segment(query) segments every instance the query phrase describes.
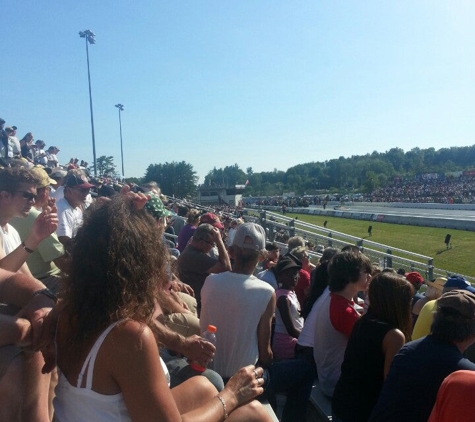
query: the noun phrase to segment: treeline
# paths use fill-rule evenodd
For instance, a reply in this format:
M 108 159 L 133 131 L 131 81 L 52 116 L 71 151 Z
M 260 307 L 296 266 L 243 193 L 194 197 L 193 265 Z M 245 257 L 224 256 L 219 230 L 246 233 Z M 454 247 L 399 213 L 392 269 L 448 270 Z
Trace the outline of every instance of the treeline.
M 437 151 L 433 148 L 425 149 L 415 148 L 405 153 L 401 148 L 393 148 L 384 153 L 374 152 L 370 154 L 346 158 L 342 157 L 323 162 L 312 162 L 290 167 L 286 172 L 275 169 L 270 172 L 254 172 L 252 168 L 247 168 L 245 172 L 237 165 L 211 170 L 205 178 L 204 185 L 228 185 L 249 183 L 246 189 L 246 195 L 261 196 L 279 195 L 283 192 L 295 192 L 296 195 L 313 194 L 319 191 L 355 191 L 370 192 L 379 187 L 385 187 L 392 183 L 395 177 L 410 178 L 423 173 L 442 173 L 475 168 L 475 145 L 468 147 L 460 147 L 444 148 Z
M 411 178 L 424 173 L 442 173 L 475 169 L 475 145 L 468 147 L 454 147 L 437 150 L 433 148 L 424 149 L 416 148 L 406 152 L 400 148 L 393 148 L 383 153 L 375 152 L 360 156 L 354 156 L 347 158 L 341 157 L 323 162 L 312 162 L 298 165 L 283 171 L 275 169 L 270 172 L 256 172 L 250 167 L 244 171 L 237 164 L 220 168 L 213 168 L 205 177 L 204 186 L 231 186 L 248 183 L 244 194 L 255 196 L 267 196 L 280 195 L 284 192 L 293 192 L 297 195 L 314 194 L 320 191 L 341 192 L 371 192 L 378 188 L 390 185 L 396 177 L 403 178 Z M 164 193 L 181 197 L 196 195 L 197 176 L 191 165 L 183 161 L 179 163 L 151 164 L 147 169 L 143 181 L 156 180 L 160 184 Z

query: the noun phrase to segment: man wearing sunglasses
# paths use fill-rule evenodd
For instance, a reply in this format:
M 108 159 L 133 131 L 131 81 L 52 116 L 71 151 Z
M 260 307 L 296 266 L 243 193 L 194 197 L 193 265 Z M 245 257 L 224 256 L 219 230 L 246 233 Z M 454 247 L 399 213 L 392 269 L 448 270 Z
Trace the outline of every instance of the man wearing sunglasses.
M 198 313 L 200 312 L 201 304 L 201 289 L 207 276 L 212 273 L 219 273 L 232 270 L 229 257 L 221 236 L 219 229 L 209 224 L 205 223 L 198 226 L 193 235 L 190 241 L 178 259 L 177 264 L 180 280 L 193 288 L 198 305 Z M 208 253 L 216 244 L 219 255 L 217 259 L 209 256 Z
M 70 170 L 64 181 L 64 197 L 57 202 L 59 225 L 58 224 L 57 235 L 59 240 L 67 250 L 83 221 L 83 213 L 86 207 L 87 198 L 93 185 L 89 183 L 84 173 L 80 170 Z
M 59 241 L 55 232 L 53 232 L 39 244 L 33 253 L 29 254 L 26 262 L 31 272 L 35 278 L 41 281 L 52 291 L 56 292 L 59 282 L 61 271 L 67 272 L 69 260 L 63 246 Z M 33 226 L 45 207 L 54 205 L 54 201 L 50 197 L 50 185 L 56 186 L 57 182 L 48 176 L 47 172 L 40 166 L 35 166 L 29 170 L 36 175 L 40 181 L 37 185 L 37 196 L 35 202 L 26 218 L 15 218 L 11 221 L 11 225 L 17 230 L 22 240 L 26 240 L 31 231 Z
M 54 209 L 48 208 L 38 216 L 29 233 L 22 241 L 17 231 L 8 223 L 15 217 L 27 217 L 37 198 L 37 185 L 39 181 L 38 177 L 29 170 L 23 167 L 16 167 L 12 168 L 6 168 L 0 171 L 0 268 L 14 272 L 19 270 L 25 274 L 32 275 L 25 261 L 38 246 L 40 242 L 56 230 L 57 224 L 57 216 Z

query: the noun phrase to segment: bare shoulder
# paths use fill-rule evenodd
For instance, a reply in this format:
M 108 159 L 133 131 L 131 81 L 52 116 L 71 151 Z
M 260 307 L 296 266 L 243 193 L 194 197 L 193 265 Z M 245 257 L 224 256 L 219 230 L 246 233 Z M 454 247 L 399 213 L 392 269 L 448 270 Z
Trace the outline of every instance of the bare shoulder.
M 132 320 L 128 320 L 118 324 L 108 335 L 103 345 L 103 354 L 106 358 L 106 364 L 115 379 L 119 379 L 120 375 L 131 370 L 139 371 L 142 366 L 148 366 L 150 361 L 154 361 L 159 362 L 159 350 L 155 338 L 151 329 L 144 323 Z
M 140 350 L 146 345 L 151 343 L 156 344 L 154 336 L 150 328 L 145 323 L 132 320 L 126 320 L 119 323 L 111 332 L 107 340 L 108 345 L 124 350 L 129 350 L 133 349 Z
M 385 350 L 388 349 L 392 349 L 396 348 L 398 349 L 404 345 L 405 341 L 405 337 L 401 330 L 397 329 L 390 329 L 392 330 L 388 331 L 383 340 L 383 347 Z

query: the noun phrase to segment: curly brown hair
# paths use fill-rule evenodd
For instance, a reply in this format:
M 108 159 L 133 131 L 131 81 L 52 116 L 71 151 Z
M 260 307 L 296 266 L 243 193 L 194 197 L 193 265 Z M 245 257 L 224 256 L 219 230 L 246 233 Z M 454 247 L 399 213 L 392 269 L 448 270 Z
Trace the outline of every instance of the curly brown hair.
M 73 335 L 72 341 L 81 348 L 86 342 L 113 322 L 128 318 L 147 324 L 153 329 L 152 318 L 157 294 L 162 288 L 167 279 L 166 270 L 169 256 L 163 241 L 152 217 L 143 210 L 137 210 L 130 198 L 118 195 L 102 205 L 96 205 L 85 213 L 83 226 L 79 229 L 74 241 L 72 252 L 72 262 L 70 274 L 63 284 L 61 295 L 64 300 L 64 308 L 69 317 Z

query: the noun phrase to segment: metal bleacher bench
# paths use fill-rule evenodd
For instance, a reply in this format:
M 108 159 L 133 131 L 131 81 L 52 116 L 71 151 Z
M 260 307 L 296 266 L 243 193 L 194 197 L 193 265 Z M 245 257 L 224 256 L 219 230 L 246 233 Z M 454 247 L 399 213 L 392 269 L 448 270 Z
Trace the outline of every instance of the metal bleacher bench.
M 331 399 L 326 396 L 321 390 L 318 383 L 316 379 L 312 389 L 311 395 L 309 400 L 315 408 L 318 414 L 322 421 L 331 421 L 332 419 L 331 403 Z

